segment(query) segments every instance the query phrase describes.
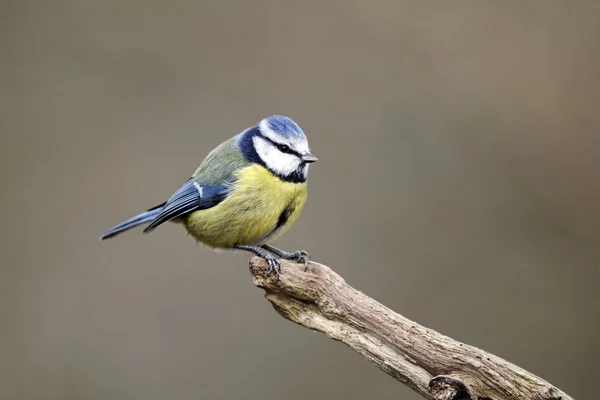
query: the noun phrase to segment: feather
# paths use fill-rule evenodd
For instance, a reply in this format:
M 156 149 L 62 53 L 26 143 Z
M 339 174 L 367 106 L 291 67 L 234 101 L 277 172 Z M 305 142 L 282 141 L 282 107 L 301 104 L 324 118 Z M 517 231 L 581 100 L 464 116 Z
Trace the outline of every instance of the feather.
M 125 221 L 108 230 L 101 236 L 101 240 L 105 240 L 113 237 L 119 234 L 136 226 L 152 221 L 155 217 L 159 215 L 162 210 L 164 203 Z
M 144 230 L 144 233 L 148 233 L 158 226 L 164 223 L 185 215 L 193 211 L 211 208 L 218 204 L 226 198 L 229 191 L 230 184 L 225 183 L 218 185 L 204 185 L 198 182 L 194 178 L 190 178 L 181 188 L 177 190 L 165 204 L 160 212 Z

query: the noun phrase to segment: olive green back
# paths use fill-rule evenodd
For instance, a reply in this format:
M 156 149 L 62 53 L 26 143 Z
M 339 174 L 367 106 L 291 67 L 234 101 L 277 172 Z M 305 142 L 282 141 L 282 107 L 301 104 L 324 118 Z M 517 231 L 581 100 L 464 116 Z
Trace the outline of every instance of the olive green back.
M 243 156 L 237 144 L 237 139 L 239 134 L 222 143 L 210 152 L 196 171 L 193 176 L 195 180 L 203 184 L 210 185 L 217 185 L 223 183 L 233 177 L 234 172 L 250 164 Z

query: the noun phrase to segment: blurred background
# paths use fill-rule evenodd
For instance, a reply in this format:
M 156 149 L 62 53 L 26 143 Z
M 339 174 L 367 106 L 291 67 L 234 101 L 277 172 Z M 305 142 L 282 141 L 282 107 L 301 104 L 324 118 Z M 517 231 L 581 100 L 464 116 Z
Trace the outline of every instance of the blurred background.
M 138 230 L 101 244 L 98 239 L 103 230 L 169 197 L 194 171 L 206 153 L 225 139 L 275 113 L 290 115 L 305 130 L 319 162 L 311 168 L 309 202 L 292 230 L 275 244 L 289 250 L 308 249 L 317 261 L 328 264 L 354 286 L 418 323 L 512 361 L 578 398 L 593 398 L 592 374 L 600 369 L 600 303 L 597 286 L 600 257 L 600 112 L 599 2 L 593 1 L 467 2 L 373 1 L 160 1 L 4 0 L 0 7 L 0 201 L 0 399 L 417 399 L 421 398 L 339 343 L 280 318 L 250 281 L 247 254 L 215 253 L 196 245 L 178 225 L 167 225 L 146 236 Z

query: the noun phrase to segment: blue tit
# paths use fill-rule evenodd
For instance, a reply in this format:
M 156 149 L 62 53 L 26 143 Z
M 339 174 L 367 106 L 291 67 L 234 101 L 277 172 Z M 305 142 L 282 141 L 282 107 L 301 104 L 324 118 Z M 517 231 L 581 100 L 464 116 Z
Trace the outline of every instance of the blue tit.
M 289 117 L 273 115 L 222 143 L 210 152 L 190 179 L 166 201 L 110 229 L 102 236 L 101 240 L 110 238 L 141 224 L 148 224 L 142 232 L 148 233 L 165 222 L 182 223 L 189 234 L 199 242 L 211 248 L 222 249 L 235 249 L 248 251 L 265 259 L 269 266 L 269 273 L 274 272 L 278 279 L 280 265 L 276 257 L 303 262 L 306 266 L 311 256 L 305 251 L 286 252 L 268 244 L 289 229 L 301 212 L 307 197 L 307 177 L 309 165 L 318 160 L 310 151 L 307 139 L 301 128 Z

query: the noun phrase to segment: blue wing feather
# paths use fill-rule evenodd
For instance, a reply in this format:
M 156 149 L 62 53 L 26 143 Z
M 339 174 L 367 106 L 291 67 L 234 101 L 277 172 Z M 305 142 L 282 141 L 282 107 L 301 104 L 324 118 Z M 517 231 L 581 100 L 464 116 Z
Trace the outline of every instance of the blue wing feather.
M 177 190 L 165 204 L 161 211 L 144 230 L 146 234 L 158 226 L 164 223 L 185 215 L 193 211 L 211 208 L 218 204 L 226 198 L 229 192 L 230 185 L 226 183 L 217 185 L 204 185 L 198 182 L 194 178 L 190 178 L 181 188 Z

